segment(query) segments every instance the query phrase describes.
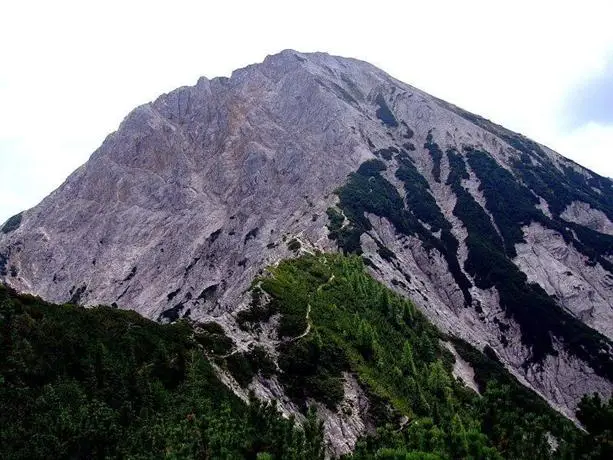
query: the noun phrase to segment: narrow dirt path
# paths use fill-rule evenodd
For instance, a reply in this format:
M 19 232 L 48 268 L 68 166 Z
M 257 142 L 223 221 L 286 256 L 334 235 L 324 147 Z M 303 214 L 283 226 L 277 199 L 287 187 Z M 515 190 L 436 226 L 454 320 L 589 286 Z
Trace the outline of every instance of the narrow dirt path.
M 307 326 L 305 331 L 300 335 L 293 338 L 287 340 L 287 342 L 292 342 L 300 339 L 308 335 L 311 329 L 310 315 L 311 309 L 311 304 L 308 304 L 307 309 L 306 316 Z M 328 280 L 320 285 L 317 289 L 317 293 L 321 292 L 322 288 L 330 283 L 334 280 L 335 276 L 333 273 Z
M 311 307 L 310 303 L 309 305 L 308 303 L 306 316 L 307 326 L 304 332 L 298 336 L 286 340 L 286 343 L 293 342 L 298 340 L 308 335 L 311 329 L 311 324 L 309 320 L 311 308 Z

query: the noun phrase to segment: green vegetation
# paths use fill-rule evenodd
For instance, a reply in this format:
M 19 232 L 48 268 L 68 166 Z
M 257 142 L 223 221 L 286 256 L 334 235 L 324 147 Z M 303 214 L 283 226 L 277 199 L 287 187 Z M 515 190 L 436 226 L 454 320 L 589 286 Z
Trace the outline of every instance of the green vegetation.
M 541 398 L 518 383 L 500 364 L 491 350 L 481 353 L 463 341 L 441 335 L 409 301 L 393 293 L 365 273 L 363 263 L 358 256 L 320 255 L 285 261 L 270 270 L 272 275 L 261 282 L 262 289 L 277 303 L 281 316 L 303 314 L 311 328 L 287 340 L 279 346 L 280 380 L 291 397 L 300 405 L 310 398 L 320 401 L 330 408 L 337 408 L 343 397 L 343 373 L 354 375 L 368 395 L 371 403 L 368 417 L 378 428 L 377 433 L 360 440 L 352 458 L 434 458 L 513 459 L 580 458 L 578 453 L 587 451 L 585 446 L 605 446 L 611 439 L 611 432 L 603 428 L 600 440 L 582 434 L 567 420 L 550 408 Z M 451 341 L 459 354 L 474 367 L 481 396 L 476 395 L 451 375 L 454 358 L 441 344 L 441 340 Z M 554 453 L 548 441 L 551 436 L 559 445 Z M 596 417 L 605 417 L 603 408 L 595 406 Z M 295 298 L 302 307 L 296 309 Z M 607 458 L 595 456 L 583 458 Z
M 433 142 L 433 139 L 431 131 L 429 131 L 424 146 L 424 148 L 428 150 L 433 160 L 433 166 L 432 173 L 434 178 L 436 182 L 441 182 L 440 177 L 441 169 L 441 162 L 443 155 L 443 153 L 437 143 Z
M 508 257 L 515 254 L 514 243 L 520 241 L 521 223 L 527 224 L 532 219 L 547 219 L 543 214 L 537 212 L 527 197 L 529 192 L 521 189 L 508 173 L 498 166 L 492 165 L 493 160 L 480 152 L 470 152 L 468 157 L 470 163 L 481 179 L 488 206 L 504 238 L 501 239 L 485 211 L 461 185 L 461 180 L 468 177 L 463 157 L 451 150 L 447 152 L 451 168 L 448 183 L 458 198 L 453 214 L 461 219 L 468 231 L 467 244 L 469 252 L 465 267 L 479 288 L 488 289 L 495 286 L 500 296 L 501 305 L 509 316 L 515 319 L 521 328 L 523 343 L 532 349 L 532 359 L 537 362 L 543 359 L 545 355 L 555 353 L 551 337 L 559 339 L 571 353 L 590 364 L 596 372 L 608 378 L 613 379 L 613 360 L 609 352 L 609 341 L 558 306 L 555 301 L 539 286 L 528 282 L 527 278 Z
M 6 255 L 0 252 L 0 276 L 6 276 L 7 272 L 6 266 L 8 261 L 8 259 Z
M 578 172 L 567 164 L 575 164 L 570 160 L 566 160 L 567 165 L 562 165 L 561 170 L 556 167 L 548 157 L 539 144 L 525 137 L 481 117 L 463 110 L 457 107 L 444 103 L 448 107 L 463 117 L 504 140 L 521 154 L 521 159 L 515 163 L 515 169 L 527 186 L 547 201 L 553 214 L 557 217 L 570 204 L 575 200 L 587 202 L 593 207 L 602 211 L 613 221 L 613 187 L 610 179 L 601 176 L 592 172 L 587 176 Z
M 607 403 L 603 403 L 598 394 L 590 396 L 584 396 L 578 408 L 577 417 L 589 433 L 582 436 L 579 445 L 578 450 L 582 458 L 589 458 L 608 459 L 613 458 L 613 397 Z
M 369 212 L 390 218 L 393 222 L 405 227 L 409 225 L 402 214 L 404 206 L 402 199 L 392 184 L 391 184 L 378 173 L 386 169 L 385 164 L 379 160 L 371 160 L 362 164 L 356 173 L 350 175 L 348 181 L 337 193 L 340 199 L 340 207 L 350 223 L 342 228 L 341 226 L 345 218 L 336 211 L 328 209 L 328 215 L 331 219 L 330 230 L 330 238 L 337 240 L 339 246 L 346 252 L 361 253 L 360 236 L 364 233 L 369 231 L 373 228 L 364 213 Z
M 403 133 L 403 137 L 406 139 L 411 139 L 414 135 L 414 131 L 409 127 L 405 121 L 401 121 L 401 123 L 404 127 L 406 131 L 404 135 Z
M 532 166 L 532 160 L 524 159 L 530 166 L 522 162 L 516 163 L 520 176 L 538 194 L 546 199 L 553 215 L 551 219 L 547 217 L 536 207 L 538 200 L 531 190 L 519 182 L 510 172 L 499 166 L 488 153 L 472 149 L 467 149 L 469 163 L 481 181 L 481 188 L 487 201 L 487 206 L 493 216 L 504 239 L 506 252 L 511 257 L 516 256 L 515 245 L 524 241 L 522 227 L 532 222 L 539 222 L 544 226 L 558 231 L 565 239 L 567 243 L 571 243 L 581 252 L 594 262 L 598 262 L 613 273 L 613 265 L 602 256 L 613 254 L 613 236 L 602 234 L 583 226 L 564 221 L 558 216 L 574 200 L 589 202 L 594 208 L 613 212 L 613 198 L 608 204 L 599 197 L 597 201 L 589 195 L 599 195 L 585 184 L 581 185 L 581 180 L 587 180 L 584 176 L 569 168 L 567 174 L 576 179 L 571 183 L 554 167 Z M 575 234 L 579 240 L 575 241 Z
M 548 157 L 537 143 L 521 135 L 511 131 L 484 118 L 478 115 L 473 114 L 443 101 L 439 101 L 445 106 L 459 115 L 495 135 L 505 140 L 511 146 L 521 152 L 523 152 L 530 157 L 545 158 Z
M 279 371 L 264 348 L 256 346 L 244 352 L 232 352 L 233 344 L 218 323 L 189 323 L 183 320 L 167 325 L 150 322 L 133 312 L 103 307 L 86 309 L 72 305 L 53 306 L 31 296 L 19 296 L 0 286 L 0 405 L 0 442 L 4 458 L 226 458 L 323 459 L 323 432 L 313 410 L 306 408 L 306 400 L 312 398 L 335 410 L 344 395 L 344 372 L 355 376 L 370 400 L 367 419 L 378 431 L 358 441 L 353 459 L 486 459 L 611 458 L 613 405 L 594 396 L 584 398 L 577 416 L 591 433 L 582 433 L 506 372 L 491 350 L 482 354 L 463 341 L 440 334 L 408 300 L 403 299 L 366 274 L 360 256 L 317 255 L 287 260 L 270 269 L 271 275 L 254 284 L 255 305 L 274 302 L 285 324 L 296 325 L 300 316 L 303 321 L 300 327 L 285 329 L 288 334 L 279 346 Z M 246 405 L 218 380 L 209 357 L 226 367 L 243 387 L 257 374 L 267 377 L 276 374 L 290 396 L 304 408 L 306 422 L 299 429 L 292 419 L 282 419 L 274 405 L 262 404 L 253 399 Z M 474 367 L 481 396 L 474 393 L 451 375 L 454 358 L 440 341 L 450 341 L 462 357 Z M 554 452 L 549 444 L 550 436 L 559 444 Z
M 469 178 L 463 157 L 453 150 L 447 153 L 450 165 L 448 182 L 458 199 L 453 213 L 464 223 L 468 232 L 467 244 L 469 252 L 465 268 L 480 289 L 497 288 L 505 313 L 519 324 L 522 334 L 522 342 L 532 350 L 531 362 L 539 362 L 549 354 L 555 354 L 553 339 L 559 340 L 567 351 L 588 363 L 600 375 L 613 380 L 613 360 L 610 353 L 612 343 L 562 309 L 540 286 L 528 282 L 526 277 L 511 260 L 516 254 L 515 245 L 523 240 L 522 227 L 534 221 L 558 231 L 594 262 L 600 262 L 606 269 L 610 264 L 601 255 L 613 252 L 613 238 L 577 225 L 546 217 L 537 207 L 538 199 L 508 171 L 502 168 L 486 153 L 468 148 L 467 159 L 481 182 L 481 188 L 496 226 L 485 211 L 462 186 L 462 180 Z M 466 303 L 471 304 L 470 283 L 457 265 L 457 242 L 450 231 L 450 227 L 429 190 L 429 186 L 406 153 L 401 150 L 395 157 L 398 164 L 396 175 L 404 184 L 406 195 L 403 199 L 381 173 L 388 166 L 378 159 L 364 163 L 337 192 L 340 210 L 328 210 L 330 235 L 346 253 L 361 253 L 360 236 L 372 229 L 365 212 L 388 218 L 399 233 L 418 236 L 427 248 L 435 248 L 446 257 L 450 270 L 465 294 Z M 312 397 L 318 390 L 318 382 L 324 388 L 339 378 L 341 369 L 356 372 L 351 353 L 342 346 L 336 373 L 315 362 L 309 369 L 311 380 L 306 393 L 296 390 L 295 394 Z M 488 365 L 485 374 L 495 381 L 520 410 L 509 418 L 520 419 L 531 404 L 542 412 L 547 406 L 537 398 L 520 396 L 509 382 L 515 381 L 499 372 L 490 376 L 492 367 Z M 429 138 L 425 146 L 433 155 L 435 166 L 440 163 L 438 146 Z M 392 150 L 384 149 L 377 152 L 378 156 L 387 160 Z M 506 324 L 500 321 L 501 341 L 505 343 Z M 314 344 L 305 344 L 314 356 L 318 340 Z M 337 397 L 324 402 L 329 405 L 341 399 Z M 431 234 L 441 230 L 439 239 Z M 510 434 L 516 421 L 508 425 Z M 432 231 L 427 230 L 419 221 L 425 223 Z M 329 338 L 320 340 L 329 345 Z M 580 241 L 575 241 L 572 229 Z M 486 433 L 491 440 L 494 434 Z M 302 355 L 310 355 L 302 349 Z
M 22 214 L 24 213 L 19 213 L 9 218 L 0 230 L 1 233 L 7 234 L 17 229 L 21 224 L 22 218 Z
M 578 250 L 613 273 L 613 265 L 602 256 L 613 255 L 613 236 L 601 234 L 583 226 L 561 220 L 559 215 L 574 201 L 579 201 L 587 203 L 593 208 L 604 212 L 609 218 L 613 220 L 613 189 L 610 180 L 595 175 L 591 180 L 569 167 L 564 167 L 562 172 L 552 165 L 547 163 L 538 164 L 534 165 L 529 156 L 524 154 L 521 159 L 515 162 L 515 171 L 527 186 L 537 194 L 546 200 L 552 215 L 552 220 L 547 221 L 548 226 L 560 232 L 568 242 L 572 241 Z M 578 237 L 579 241 L 574 240 L 574 234 Z M 598 193 L 594 188 L 601 190 Z
M 294 238 L 288 242 L 287 246 L 290 251 L 296 252 L 301 249 L 301 245 L 300 241 L 295 238 Z
M 369 231 L 373 228 L 364 213 L 368 212 L 386 218 L 392 223 L 398 232 L 410 236 L 415 235 L 421 239 L 427 251 L 434 247 L 444 256 L 449 268 L 464 296 L 466 304 L 471 305 L 472 299 L 469 291 L 471 284 L 460 268 L 457 259 L 458 242 L 451 232 L 451 225 L 444 217 L 429 189 L 428 183 L 419 173 L 407 155 L 401 151 L 396 158 L 399 165 L 396 175 L 404 184 L 406 195 L 404 200 L 393 185 L 379 173 L 387 168 L 381 160 L 372 160 L 363 163 L 356 173 L 350 175 L 346 184 L 336 191 L 340 199 L 339 206 L 349 221 L 343 228 L 344 218 L 337 210 L 328 209 L 330 238 L 337 241 L 338 245 L 347 253 L 361 254 L 360 236 Z M 377 241 L 380 255 L 389 261 L 393 254 Z M 432 231 L 425 228 L 418 220 L 428 223 Z M 435 237 L 432 233 L 441 230 L 440 239 Z
M 451 231 L 452 227 L 443 215 L 434 197 L 430 192 L 429 184 L 419 172 L 413 163 L 401 157 L 398 161 L 399 166 L 396 172 L 396 177 L 402 181 L 406 192 L 405 199 L 411 212 L 420 220 L 430 225 L 431 232 L 424 232 L 423 226 L 418 226 L 418 233 L 426 248 L 433 247 L 437 249 L 442 253 L 455 280 L 463 293 L 466 305 L 470 305 L 473 301 L 469 289 L 473 286 L 459 266 L 457 255 L 459 243 Z M 430 136 L 427 143 L 432 152 L 440 152 L 438 145 L 432 141 Z M 432 232 L 437 232 L 441 231 L 440 239 L 433 238 Z M 440 157 L 438 161 L 440 176 Z
M 162 325 L 146 320 L 133 312 L 102 307 L 86 309 L 72 305 L 56 306 L 28 296 L 18 296 L 0 285 L 0 408 L 0 445 L 4 459 L 93 458 L 229 458 L 323 459 L 322 428 L 311 411 L 303 430 L 297 428 L 293 421 L 282 418 L 274 405 L 262 404 L 253 399 L 247 406 L 219 381 L 187 323 L 180 321 L 171 325 Z M 220 335 L 220 328 L 211 324 L 198 326 L 199 334 Z
M 269 377 L 273 375 L 276 370 L 274 363 L 264 348 L 260 346 L 255 346 L 247 352 L 239 352 L 231 354 L 225 358 L 225 363 L 228 370 L 238 383 L 243 387 L 247 387 L 254 377 L 259 373 L 264 377 Z
M 490 155 L 483 152 L 467 148 L 468 153 L 467 158 L 471 167 L 475 172 L 481 183 L 480 188 L 486 198 L 487 208 L 491 213 L 503 238 L 506 253 L 511 257 L 516 257 L 515 245 L 524 241 L 522 226 L 527 225 L 532 222 L 543 222 L 546 218 L 542 212 L 536 208 L 538 200 L 533 194 L 513 177 L 511 173 L 500 166 Z
M 254 239 L 257 237 L 259 230 L 259 229 L 260 228 L 256 227 L 252 229 L 245 235 L 244 240 L 245 245 L 249 240 Z
M 381 94 L 378 94 L 375 101 L 379 106 L 376 112 L 376 116 L 382 121 L 385 126 L 390 127 L 398 127 L 399 125 L 394 115 L 388 106 L 384 98 Z
M 528 188 L 547 201 L 554 220 L 548 220 L 548 226 L 560 232 L 568 242 L 572 241 L 577 248 L 595 262 L 599 262 L 604 268 L 613 273 L 613 264 L 606 260 L 602 255 L 613 255 L 613 237 L 606 235 L 600 235 L 583 227 L 560 220 L 559 215 L 574 201 L 586 202 L 593 208 L 603 212 L 613 221 L 613 184 L 611 180 L 590 171 L 587 175 L 578 172 L 571 165 L 579 166 L 566 159 L 564 164 L 556 166 L 544 151 L 539 144 L 521 135 L 508 130 L 483 118 L 441 101 L 446 106 L 463 117 L 504 140 L 520 153 L 520 159 L 514 162 L 514 171 Z M 522 187 L 520 204 L 526 211 L 532 212 L 524 206 L 535 198 L 527 200 L 526 189 Z M 573 236 L 567 227 L 575 231 L 581 242 L 573 241 Z M 536 222 L 541 221 L 543 217 L 536 217 Z
M 201 323 L 195 328 L 194 334 L 194 338 L 203 348 L 206 353 L 214 355 L 221 355 L 229 353 L 234 346 L 233 340 L 226 336 L 222 327 L 218 324 L 213 322 Z
M 385 148 L 374 151 L 374 155 L 382 157 L 383 159 L 387 161 L 391 161 L 393 157 L 394 154 L 396 154 L 400 153 L 398 149 L 394 147 L 388 147 L 390 148 Z
M 402 157 L 398 159 L 399 165 L 395 175 L 402 181 L 406 192 L 405 199 L 408 205 L 408 209 L 420 219 L 430 225 L 432 232 L 437 232 L 442 229 L 450 229 L 451 225 L 444 217 L 433 195 L 431 194 L 429 185 L 425 178 L 421 175 L 414 164 L 410 161 Z
M 401 358 L 398 352 L 407 344 L 415 349 L 419 363 L 433 364 L 439 351 L 437 331 L 416 311 L 412 304 L 396 295 L 364 273 L 361 259 L 356 257 L 328 256 L 310 256 L 283 262 L 272 270 L 272 276 L 262 281 L 262 288 L 277 302 L 282 317 L 298 315 L 310 323 L 310 331 L 306 336 L 283 344 L 280 348 L 279 366 L 285 373 L 281 375 L 282 381 L 288 380 L 291 395 L 315 398 L 334 408 L 342 398 L 342 371 L 364 372 L 365 381 L 370 383 L 371 391 L 383 397 L 394 395 L 403 385 L 406 375 L 397 373 Z M 371 367 L 369 363 L 379 360 L 385 360 L 387 365 Z M 307 329 L 295 330 L 297 336 Z M 403 404 L 405 410 L 409 409 L 407 404 Z
M 274 314 L 278 313 L 278 309 L 276 302 L 272 301 L 264 303 L 262 297 L 264 293 L 258 285 L 252 287 L 251 292 L 252 299 L 248 308 L 238 312 L 236 316 L 237 323 L 242 330 L 247 331 L 253 331 L 259 329 L 259 324 L 268 321 Z

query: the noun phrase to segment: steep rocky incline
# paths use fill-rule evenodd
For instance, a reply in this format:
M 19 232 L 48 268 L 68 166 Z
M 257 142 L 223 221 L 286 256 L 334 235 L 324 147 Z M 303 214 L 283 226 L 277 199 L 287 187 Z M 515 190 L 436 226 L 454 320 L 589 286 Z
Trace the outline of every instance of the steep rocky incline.
M 589 171 L 538 144 L 396 80 L 367 63 L 333 56 L 285 51 L 260 63 L 234 72 L 230 78 L 200 79 L 195 86 L 180 88 L 134 110 L 80 169 L 39 205 L 7 221 L 0 232 L 0 279 L 17 290 L 37 294 L 49 301 L 115 305 L 136 310 L 153 319 L 172 321 L 184 316 L 201 319 L 214 317 L 239 344 L 252 340 L 237 329 L 234 314 L 246 305 L 249 284 L 265 267 L 302 250 L 342 250 L 361 253 L 375 277 L 413 300 L 439 328 L 482 347 L 488 344 L 515 375 L 570 417 L 582 393 L 597 391 L 609 396 L 613 387 L 613 182 Z M 259 383 L 260 394 L 281 394 L 278 385 L 271 389 Z M 347 380 L 355 395 L 362 395 L 354 382 Z M 328 425 L 344 426 L 328 417 Z M 344 437 L 355 441 L 354 431 Z

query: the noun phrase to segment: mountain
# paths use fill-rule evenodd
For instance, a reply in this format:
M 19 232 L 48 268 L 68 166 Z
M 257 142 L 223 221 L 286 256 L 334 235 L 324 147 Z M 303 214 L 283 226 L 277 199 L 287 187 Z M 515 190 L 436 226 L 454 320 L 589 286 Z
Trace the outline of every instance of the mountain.
M 254 304 L 259 278 L 283 260 L 301 254 L 338 251 L 360 255 L 371 276 L 410 300 L 447 336 L 462 339 L 500 362 L 521 382 L 571 418 L 583 394 L 596 392 L 609 398 L 613 388 L 613 183 L 539 144 L 390 77 L 368 63 L 319 53 L 306 54 L 288 50 L 232 74 L 231 78 L 200 79 L 195 86 L 180 88 L 134 110 L 80 169 L 37 206 L 9 219 L 0 230 L 0 280 L 18 291 L 37 295 L 48 301 L 91 305 L 105 304 L 136 311 L 162 323 L 184 318 L 217 322 L 242 352 L 257 344 L 269 352 L 277 364 L 284 343 L 309 324 L 308 318 L 280 313 Z M 343 413 L 328 410 L 325 429 L 340 453 L 349 450 L 368 427 Z M 286 413 L 298 411 L 279 378 L 257 377 L 246 382 L 262 399 L 278 399 Z M 455 372 L 477 389 L 470 377 L 474 370 L 451 339 L 445 343 L 465 366 Z M 343 394 L 362 400 L 359 382 L 349 379 Z M 261 293 L 269 306 L 274 293 Z M 228 377 L 237 394 L 243 391 Z

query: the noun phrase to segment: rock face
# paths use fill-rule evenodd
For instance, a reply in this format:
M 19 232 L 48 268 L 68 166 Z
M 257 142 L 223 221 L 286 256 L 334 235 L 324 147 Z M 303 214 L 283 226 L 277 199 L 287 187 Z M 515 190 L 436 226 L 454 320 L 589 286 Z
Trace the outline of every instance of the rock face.
M 583 321 L 609 338 L 613 338 L 613 275 L 599 263 L 590 263 L 587 257 L 573 247 L 566 244 L 562 236 L 554 230 L 548 229 L 535 222 L 524 228 L 525 242 L 517 246 L 518 255 L 515 261 L 532 282 L 538 283 L 549 294 L 558 299 L 561 305 Z
M 573 201 L 565 210 L 561 217 L 568 222 L 573 222 L 577 224 L 582 225 L 598 232 L 610 235 L 613 235 L 613 224 L 607 215 L 600 210 L 592 208 L 589 203 L 586 203 L 578 201 Z
M 352 221 L 336 192 L 365 161 L 378 159 L 383 168 L 368 180 L 384 180 L 401 196 L 402 212 L 416 223 L 409 232 L 395 214 L 370 211 L 363 213 L 365 229 L 358 237 L 358 249 L 369 261 L 374 275 L 394 289 L 413 298 L 431 320 L 442 329 L 482 347 L 488 344 L 523 383 L 528 384 L 569 417 L 583 393 L 597 391 L 607 396 L 612 392 L 613 280 L 613 182 L 588 171 L 547 148 L 398 81 L 365 62 L 319 54 L 304 54 L 288 50 L 232 74 L 231 78 L 200 79 L 195 86 L 180 88 L 132 111 L 89 160 L 37 206 L 6 222 L 0 233 L 0 280 L 20 291 L 36 294 L 50 301 L 116 305 L 164 322 L 187 316 L 194 319 L 217 318 L 232 335 L 234 313 L 242 305 L 251 281 L 268 265 L 295 254 L 290 241 L 298 239 L 303 247 L 337 251 L 337 242 L 329 238 L 327 209 L 334 207 Z M 531 324 L 510 300 L 505 280 L 487 275 L 497 267 L 476 267 L 482 245 L 510 266 L 506 270 L 545 300 L 537 304 L 543 324 Z M 328 416 L 326 422 L 338 452 L 350 450 L 365 423 Z M 568 324 L 588 334 L 587 352 L 574 347 Z M 357 384 L 348 376 L 349 399 L 358 407 L 366 404 Z M 267 394 L 266 385 L 259 383 L 259 393 Z

